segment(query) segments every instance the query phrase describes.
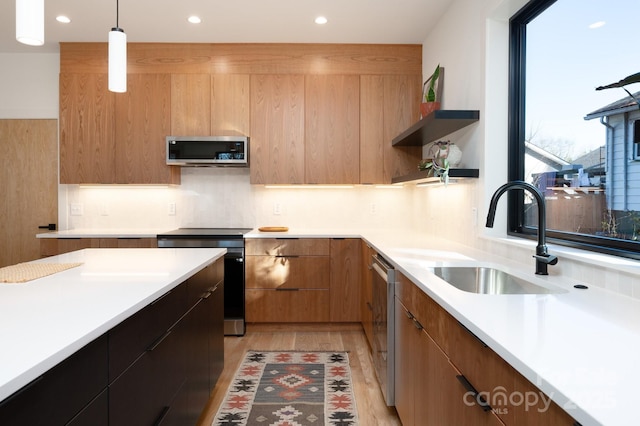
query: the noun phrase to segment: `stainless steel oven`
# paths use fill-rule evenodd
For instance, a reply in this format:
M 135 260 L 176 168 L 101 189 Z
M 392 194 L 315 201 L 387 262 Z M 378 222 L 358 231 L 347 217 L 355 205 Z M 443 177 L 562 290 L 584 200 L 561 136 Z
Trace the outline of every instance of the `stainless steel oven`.
M 372 259 L 373 307 L 373 358 L 374 368 L 384 396 L 387 406 L 393 406 L 395 402 L 394 381 L 394 348 L 395 284 L 396 278 L 395 271 L 391 264 L 376 252 Z
M 241 336 L 245 334 L 245 274 L 244 251 L 244 234 L 252 230 L 248 228 L 181 228 L 158 236 L 158 248 L 226 248 L 227 252 L 224 257 L 224 335 Z

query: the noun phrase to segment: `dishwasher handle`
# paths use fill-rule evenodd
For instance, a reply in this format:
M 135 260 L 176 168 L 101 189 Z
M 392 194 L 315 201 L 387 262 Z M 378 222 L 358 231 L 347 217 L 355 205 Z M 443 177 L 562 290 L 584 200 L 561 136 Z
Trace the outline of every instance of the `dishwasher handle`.
M 376 254 L 372 256 L 372 268 L 386 281 L 388 280 L 389 274 L 388 272 L 394 268 L 379 255 Z

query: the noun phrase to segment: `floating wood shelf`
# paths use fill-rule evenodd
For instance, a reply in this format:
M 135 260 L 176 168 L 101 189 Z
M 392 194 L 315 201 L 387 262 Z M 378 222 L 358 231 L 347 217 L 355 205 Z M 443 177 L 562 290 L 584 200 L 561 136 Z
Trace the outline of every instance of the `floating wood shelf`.
M 479 120 L 479 110 L 436 110 L 419 121 L 393 139 L 392 146 L 422 146 L 465 127 Z
M 397 183 L 410 182 L 414 183 L 435 182 L 439 181 L 441 177 L 435 177 L 430 175 L 429 171 L 418 171 L 406 175 L 392 178 L 392 183 Z M 449 169 L 449 178 L 479 178 L 479 169 Z

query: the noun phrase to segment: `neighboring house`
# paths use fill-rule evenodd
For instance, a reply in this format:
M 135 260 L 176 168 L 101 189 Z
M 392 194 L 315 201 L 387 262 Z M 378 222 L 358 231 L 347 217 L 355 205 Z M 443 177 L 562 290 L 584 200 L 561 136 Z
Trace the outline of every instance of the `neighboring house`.
M 618 211 L 640 211 L 640 107 L 635 100 L 628 96 L 585 115 L 584 120 L 590 120 L 599 118 L 601 123 L 607 128 L 606 145 L 606 152 L 603 156 L 606 160 L 605 168 L 606 172 L 606 197 L 608 209 Z M 636 92 L 633 96 L 637 98 L 640 92 Z

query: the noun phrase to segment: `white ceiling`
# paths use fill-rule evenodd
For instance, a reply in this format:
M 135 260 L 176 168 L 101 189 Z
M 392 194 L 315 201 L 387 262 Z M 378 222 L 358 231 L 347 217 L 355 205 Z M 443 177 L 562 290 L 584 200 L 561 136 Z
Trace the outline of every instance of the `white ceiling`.
M 229 0 L 225 1 L 207 0 L 119 0 L 119 25 L 126 32 L 129 42 L 182 42 L 239 43 L 243 42 L 272 43 L 341 43 L 422 44 L 430 30 L 453 0 Z M 15 0 L 0 0 L 0 52 L 59 52 L 58 42 L 106 42 L 110 28 L 116 27 L 116 0 L 45 0 L 45 45 L 38 47 L 22 45 L 15 40 Z M 203 22 L 198 25 L 188 24 L 187 17 L 194 14 L 200 16 Z M 316 25 L 313 20 L 319 15 L 325 15 L 329 21 L 325 26 Z M 58 23 L 54 18 L 62 13 L 73 21 L 69 24 Z

